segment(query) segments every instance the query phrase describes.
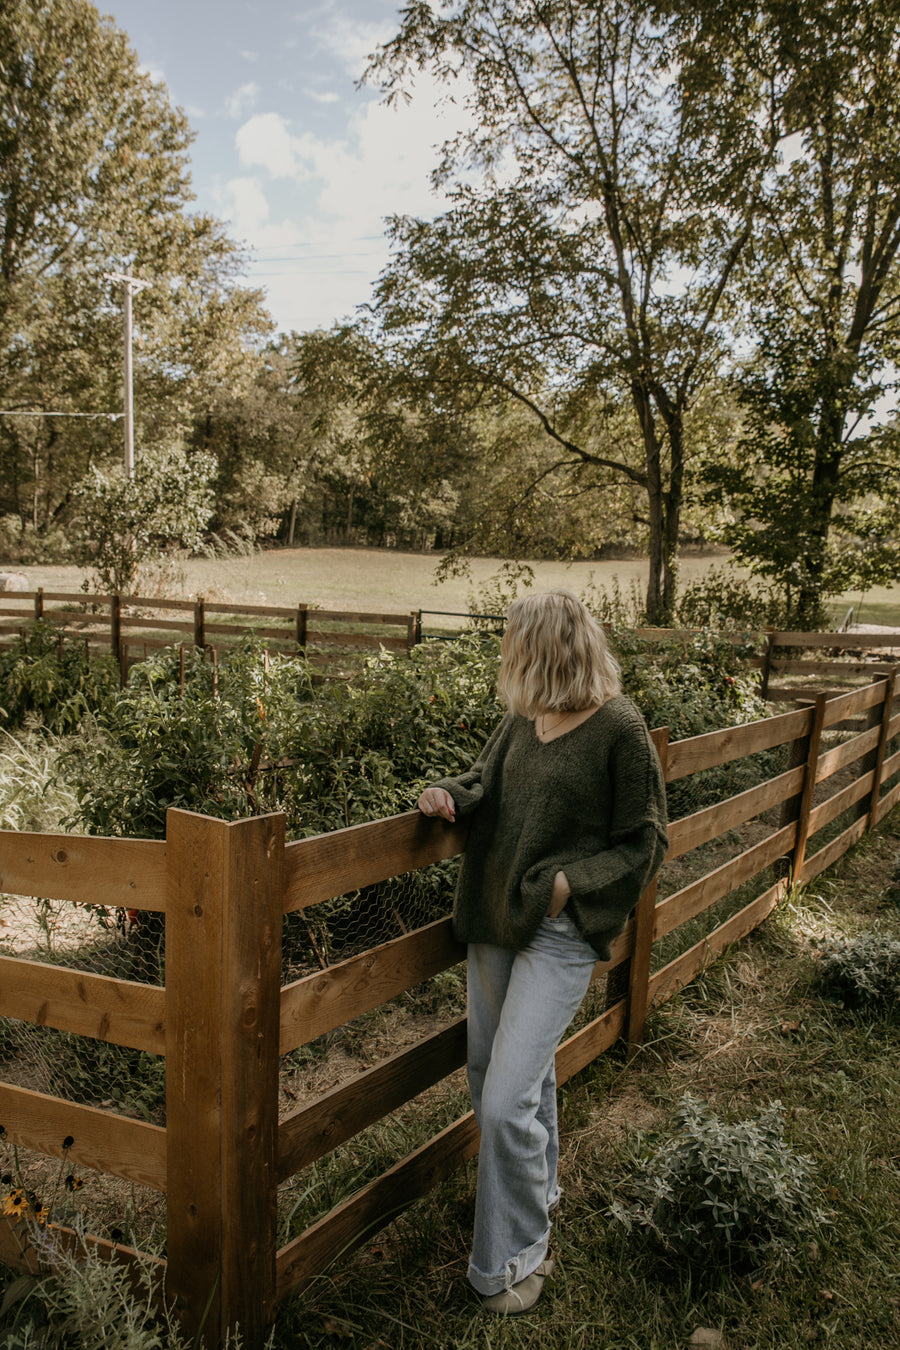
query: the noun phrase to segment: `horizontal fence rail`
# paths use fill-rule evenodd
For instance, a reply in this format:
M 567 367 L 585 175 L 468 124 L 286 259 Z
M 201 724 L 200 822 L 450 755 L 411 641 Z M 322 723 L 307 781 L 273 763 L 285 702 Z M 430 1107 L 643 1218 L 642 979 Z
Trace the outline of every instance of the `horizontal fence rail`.
M 450 1079 L 465 1063 L 465 1019 L 457 1016 L 278 1116 L 280 1061 L 457 966 L 465 956 L 446 916 L 293 979 L 282 977 L 282 924 L 304 922 L 332 899 L 365 895 L 382 883 L 457 856 L 466 848 L 466 828 L 412 813 L 286 844 L 281 814 L 230 823 L 170 809 L 165 842 L 0 832 L 0 882 L 5 892 L 164 915 L 165 987 L 56 967 L 18 955 L 0 956 L 0 1016 L 166 1057 L 165 1127 L 0 1082 L 0 1116 L 11 1142 L 54 1158 L 64 1155 L 61 1140 L 71 1135 L 70 1157 L 84 1165 L 160 1191 L 168 1203 L 166 1290 L 192 1334 L 205 1322 L 208 1344 L 219 1345 L 237 1322 L 248 1347 L 262 1347 L 279 1302 L 294 1294 L 477 1152 L 479 1135 L 471 1111 L 459 1116 L 277 1247 L 278 1190 L 370 1127 Z M 561 1045 L 556 1058 L 561 1084 L 622 1038 L 640 1041 L 647 1016 L 772 913 L 792 884 L 805 882 L 831 864 L 900 801 L 900 722 L 895 667 L 874 683 L 778 716 L 670 744 L 665 728 L 652 733 L 675 810 L 666 864 L 595 975 L 606 1004 Z M 5 1235 L 0 1258 L 24 1269 L 35 1269 L 36 1252 Z M 138 1255 L 94 1237 L 70 1236 L 104 1254 L 137 1261 Z

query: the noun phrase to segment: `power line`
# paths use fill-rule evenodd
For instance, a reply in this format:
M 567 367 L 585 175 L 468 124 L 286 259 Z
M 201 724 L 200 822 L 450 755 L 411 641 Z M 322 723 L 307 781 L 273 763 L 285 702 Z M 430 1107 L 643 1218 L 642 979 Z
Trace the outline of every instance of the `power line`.
M 112 421 L 119 420 L 124 417 L 124 413 L 93 413 L 71 412 L 45 411 L 0 410 L 0 416 L 17 417 L 59 417 L 101 419 Z

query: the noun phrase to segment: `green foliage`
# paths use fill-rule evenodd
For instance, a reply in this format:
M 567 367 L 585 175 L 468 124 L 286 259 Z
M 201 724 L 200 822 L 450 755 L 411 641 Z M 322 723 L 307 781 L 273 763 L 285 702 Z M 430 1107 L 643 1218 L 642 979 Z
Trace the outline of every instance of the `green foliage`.
M 39 621 L 26 628 L 20 641 L 13 646 L 0 648 L 0 724 L 6 729 L 18 728 L 28 719 L 40 722 L 45 729 L 61 735 L 76 730 L 87 715 L 99 709 L 113 697 L 119 683 L 118 663 L 110 656 L 88 655 L 82 642 L 63 636 L 50 623 Z
M 680 589 L 676 618 L 681 626 L 736 630 L 757 630 L 769 627 L 786 628 L 791 616 L 782 595 L 774 587 L 741 577 L 726 567 L 710 570 L 707 574 L 688 583 Z
M 686 1093 L 676 1117 L 677 1133 L 642 1161 L 630 1181 L 630 1199 L 612 1203 L 611 1218 L 629 1233 L 637 1230 L 658 1242 L 667 1253 L 694 1263 L 749 1267 L 792 1258 L 802 1234 L 824 1219 L 816 1204 L 809 1160 L 794 1153 L 785 1140 L 781 1104 L 775 1101 L 755 1118 L 728 1125 L 704 1105 Z
M 217 467 L 213 457 L 198 451 L 188 456 L 180 446 L 142 450 L 130 478 L 121 467 L 106 472 L 92 466 L 90 475 L 74 488 L 82 547 L 82 564 L 93 567 L 101 586 L 114 592 L 133 593 L 142 566 L 175 549 L 198 550 L 213 510 L 212 478 Z
M 838 1000 L 851 1009 L 897 1010 L 900 1005 L 900 941 L 880 932 L 869 931 L 847 942 L 830 945 L 820 954 L 818 967 L 820 987 L 827 996 Z
M 381 653 L 367 660 L 351 680 L 330 680 L 314 686 L 314 672 L 303 657 L 266 659 L 259 643 L 245 642 L 214 668 L 201 651 L 187 651 L 184 690 L 180 689 L 178 657 L 169 650 L 132 669 L 127 687 L 97 719 L 102 735 L 87 750 L 72 753 L 63 769 L 78 794 L 82 825 L 99 834 L 164 836 L 166 809 L 172 805 L 229 819 L 279 808 L 287 813 L 289 834 L 305 836 L 408 809 L 424 783 L 473 761 L 501 712 L 495 694 L 497 643 L 472 637 L 452 644 L 422 644 L 407 661 Z
M 51 1230 L 42 1229 L 28 1235 L 54 1271 L 36 1276 L 13 1276 L 5 1282 L 0 1313 L 0 1350 L 198 1350 L 198 1344 L 187 1340 L 178 1326 L 175 1314 L 167 1310 L 159 1288 L 160 1275 L 149 1263 L 138 1267 L 136 1276 L 124 1262 L 104 1259 L 91 1248 L 76 1256 L 56 1240 Z M 241 1338 L 238 1332 L 228 1335 L 225 1350 L 240 1350 Z
M 643 639 L 627 628 L 610 634 L 611 645 L 622 668 L 623 687 L 638 705 L 650 727 L 669 726 L 671 740 L 679 740 L 767 716 L 766 705 L 758 698 L 756 673 L 747 671 L 741 659 L 751 653 L 751 644 L 733 643 L 719 633 L 702 631 L 690 637 L 659 640 Z

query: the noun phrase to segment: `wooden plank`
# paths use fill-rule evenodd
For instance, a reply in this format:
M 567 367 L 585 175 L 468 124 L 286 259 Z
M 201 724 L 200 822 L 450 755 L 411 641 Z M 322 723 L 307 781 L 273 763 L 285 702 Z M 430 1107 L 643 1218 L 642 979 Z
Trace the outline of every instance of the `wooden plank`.
M 157 1054 L 165 1054 L 165 991 L 154 986 L 129 982 L 14 957 L 0 957 L 0 1015 Z
M 466 1061 L 466 1018 L 460 1018 L 444 1029 L 425 1038 L 409 1049 L 399 1052 L 319 1097 L 314 1102 L 281 1121 L 278 1140 L 278 1181 L 282 1182 L 464 1065 Z
M 666 856 L 668 860 L 676 858 L 742 824 L 759 814 L 789 799 L 801 791 L 804 780 L 804 769 L 800 765 L 726 800 L 671 823 L 669 827 L 669 848 Z
M 789 855 L 796 837 L 797 825 L 794 821 L 701 878 L 669 896 L 657 905 L 655 915 L 654 942 L 722 899 L 768 866 Z
M 816 779 L 817 783 L 821 783 L 834 774 L 873 750 L 877 749 L 880 731 L 878 727 L 873 727 L 836 747 L 821 753 L 819 757 Z
M 44 601 L 76 602 L 81 606 L 94 606 L 107 607 L 112 599 L 112 594 L 88 594 L 81 592 L 54 592 L 45 590 L 43 595 Z
M 165 1193 L 166 1188 L 166 1163 L 165 1128 L 6 1084 L 0 1084 L 0 1120 L 11 1143 L 31 1149 L 50 1157 L 67 1158 L 74 1163 Z M 68 1136 L 74 1140 L 68 1150 L 64 1149 L 63 1142 Z
M 862 817 L 816 853 L 806 859 L 797 879 L 802 882 L 807 882 L 826 869 L 853 846 L 864 835 L 866 827 L 866 818 Z
M 779 674 L 802 674 L 822 676 L 865 676 L 888 673 L 893 666 L 885 662 L 831 661 L 773 658 L 771 665 L 772 670 Z
M 391 650 L 407 650 L 407 637 L 402 637 L 356 634 L 307 629 L 307 644 L 311 646 L 335 646 L 356 650 L 376 650 L 381 647 Z
M 285 629 L 268 628 L 260 625 L 254 625 L 211 623 L 207 621 L 205 625 L 205 632 L 208 641 L 210 635 L 228 636 L 236 638 L 245 636 L 256 637 L 262 640 L 268 639 L 296 642 L 295 628 Z
M 737 727 L 708 733 L 681 741 L 670 742 L 667 754 L 667 782 L 679 779 L 687 775 L 790 742 L 809 733 L 812 717 L 810 709 L 803 709 Z
M 885 818 L 900 800 L 900 783 L 898 783 L 881 799 L 878 805 L 876 816 L 876 823 Z
M 731 945 L 756 929 L 777 906 L 786 891 L 788 883 L 786 879 L 781 879 L 726 922 L 657 972 L 650 980 L 649 1001 L 651 1006 L 657 1006 L 675 995 Z
M 166 847 L 163 841 L 112 838 L 56 833 L 0 831 L 0 892 L 115 907 L 164 911 Z
M 170 611 L 186 611 L 193 614 L 195 607 L 195 602 L 190 600 L 164 599 L 152 597 L 128 596 L 122 598 L 122 603 L 135 608 L 139 607 L 153 610 Z
M 862 799 L 871 791 L 874 781 L 874 771 L 870 771 L 814 808 L 810 813 L 809 834 L 812 836 L 854 804 Z
M 193 635 L 193 620 L 188 620 L 153 618 L 141 616 L 126 616 L 122 615 L 119 621 L 121 629 L 138 630 L 144 630 L 148 632 L 177 630 L 182 633 Z
M 818 760 L 820 752 L 822 729 L 827 710 L 828 696 L 820 693 L 816 698 L 814 707 L 812 728 L 808 739 L 806 768 L 802 794 L 797 819 L 797 834 L 792 861 L 792 873 L 795 878 L 799 877 L 804 862 L 809 834 L 809 823 L 816 784 Z
M 478 1151 L 479 1135 L 473 1112 L 452 1123 L 431 1140 L 356 1193 L 284 1247 L 276 1255 L 276 1297 L 279 1302 L 304 1288 L 336 1259 L 352 1251 L 393 1218 L 436 1187 Z M 626 1004 L 622 1001 L 563 1043 L 556 1054 L 557 1083 L 562 1084 L 593 1060 L 623 1034 Z
M 459 854 L 464 849 L 468 827 L 465 822 L 452 825 L 437 818 L 424 817 L 418 810 L 290 843 L 286 847 L 285 914 Z
M 281 1022 L 279 1054 L 283 1055 L 298 1047 L 372 1009 L 465 959 L 465 945 L 454 940 L 448 916 L 420 929 L 285 986 L 281 992 Z
M 835 724 L 858 715 L 883 702 L 884 696 L 884 682 L 879 680 L 861 688 L 831 695 L 828 701 L 823 727 L 823 731 L 832 728 Z
M 373 625 L 400 626 L 406 631 L 408 620 L 408 615 L 394 613 L 390 614 L 353 611 L 328 611 L 320 609 L 309 609 L 308 616 L 319 622 Z
M 274 1311 L 278 1060 L 277 1054 L 283 884 L 284 816 L 279 814 L 230 823 L 170 809 L 167 816 L 170 891 L 166 917 L 168 1253 L 167 1287 L 191 1337 L 205 1324 L 207 1337 L 218 1346 L 238 1322 L 248 1345 L 262 1344 Z
M 376 1231 L 442 1182 L 478 1151 L 479 1135 L 474 1115 L 470 1112 L 453 1123 L 415 1152 L 399 1162 L 278 1251 L 276 1259 L 276 1300 L 280 1302 L 303 1289 L 337 1258 L 354 1250 Z
M 161 1287 L 161 1279 L 167 1265 L 164 1259 L 113 1242 L 89 1233 L 85 1234 L 69 1228 L 54 1226 L 54 1242 L 58 1249 L 81 1258 L 88 1249 L 101 1259 L 118 1261 L 126 1267 L 138 1295 L 145 1303 L 147 1298 L 147 1274 L 156 1278 L 157 1290 Z M 42 1275 L 47 1269 L 47 1253 L 43 1248 L 39 1254 L 31 1244 L 27 1231 L 12 1223 L 0 1223 L 0 1262 L 10 1268 L 27 1274 Z
M 839 649 L 857 650 L 863 647 L 875 649 L 900 645 L 900 632 L 890 631 L 885 633 L 815 632 L 778 631 L 774 635 L 775 645 L 779 647 L 789 646 L 802 648 L 829 647 Z
M 881 783 L 888 781 L 891 776 L 900 768 L 900 751 L 884 759 L 881 769 Z
M 658 880 L 655 875 L 649 886 L 642 892 L 633 915 L 634 936 L 628 966 L 628 989 L 627 1038 L 629 1045 L 638 1045 L 643 1038 L 647 1012 L 647 994 L 654 938 L 654 924 L 658 890 Z M 657 728 L 650 733 L 659 759 L 664 781 L 667 761 L 668 728 Z
M 296 614 L 296 606 L 276 606 L 240 605 L 232 603 L 205 601 L 205 610 L 207 614 L 212 613 L 242 615 L 247 614 L 265 616 L 276 618 L 294 618 Z

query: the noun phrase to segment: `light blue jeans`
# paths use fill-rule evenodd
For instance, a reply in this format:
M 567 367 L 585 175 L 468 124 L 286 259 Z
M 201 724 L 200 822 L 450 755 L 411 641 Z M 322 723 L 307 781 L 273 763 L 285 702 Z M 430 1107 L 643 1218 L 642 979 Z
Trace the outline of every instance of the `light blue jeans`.
M 518 952 L 484 944 L 468 945 L 468 1079 L 475 1115 L 481 1131 L 473 1245 L 468 1272 L 469 1281 L 482 1296 L 503 1292 L 532 1273 L 546 1257 L 550 1230 L 549 1213 L 559 1201 L 555 1053 L 560 1040 L 585 995 L 598 957 L 564 911 L 557 919 L 544 919 L 528 948 Z

